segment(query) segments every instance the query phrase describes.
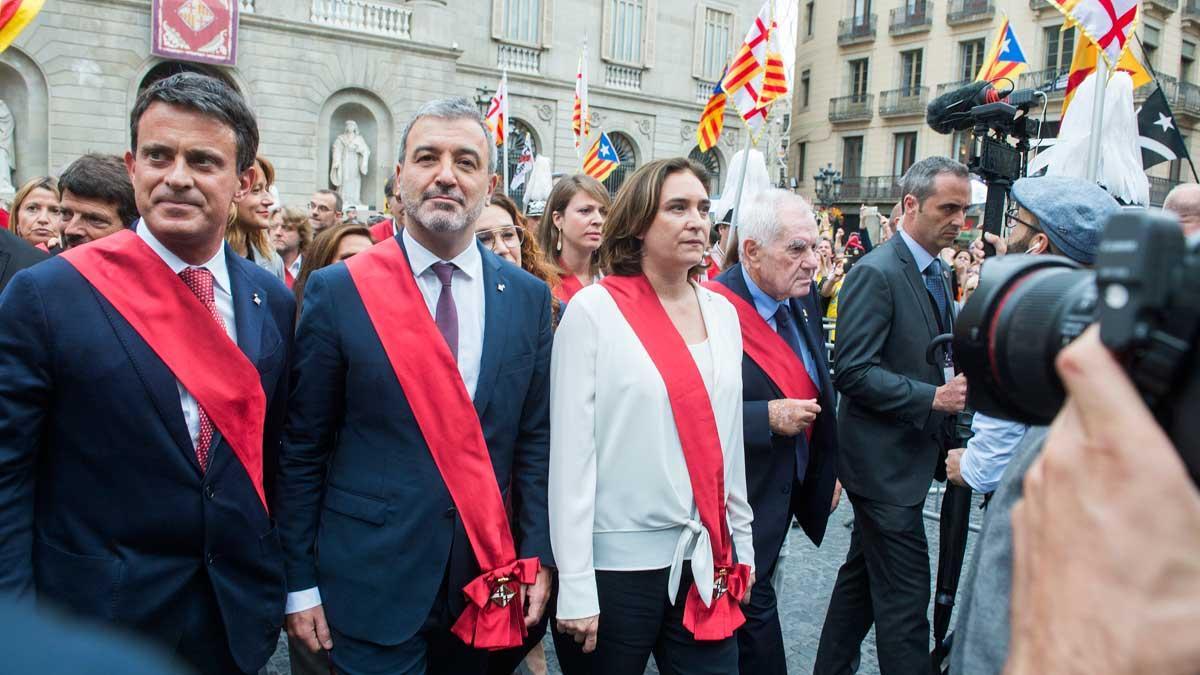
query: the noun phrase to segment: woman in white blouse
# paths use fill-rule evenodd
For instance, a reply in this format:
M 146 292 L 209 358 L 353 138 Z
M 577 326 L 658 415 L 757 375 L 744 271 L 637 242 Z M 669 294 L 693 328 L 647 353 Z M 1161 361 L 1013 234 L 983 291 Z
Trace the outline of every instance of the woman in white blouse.
M 565 674 L 573 675 L 573 664 L 588 661 L 592 671 L 609 675 L 642 674 L 652 653 L 663 674 L 737 673 L 737 645 L 732 633 L 742 620 L 737 601 L 746 602 L 753 582 L 752 513 L 746 498 L 741 405 L 741 335 L 735 309 L 723 298 L 689 281 L 704 257 L 709 235 L 707 173 L 694 162 L 681 158 L 652 162 L 632 174 L 619 193 L 604 227 L 601 264 L 609 276 L 575 295 L 555 336 L 551 378 L 550 529 L 559 578 L 557 629 L 574 637 L 584 654 L 561 655 Z

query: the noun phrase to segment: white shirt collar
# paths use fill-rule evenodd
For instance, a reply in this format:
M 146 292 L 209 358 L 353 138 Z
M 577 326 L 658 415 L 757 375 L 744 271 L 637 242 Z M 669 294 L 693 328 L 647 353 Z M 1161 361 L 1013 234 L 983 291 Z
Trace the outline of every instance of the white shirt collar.
M 407 228 L 401 233 L 411 268 L 415 276 L 420 276 L 430 269 L 431 265 L 443 261 L 415 240 Z M 482 257 L 476 244 L 473 240 L 467 248 L 451 260 L 445 261 L 453 264 L 469 278 L 474 279 L 482 279 Z
M 930 264 L 935 260 L 935 256 L 932 255 L 926 250 L 901 227 L 898 231 L 906 245 L 912 254 L 919 271 L 923 274 Z
M 143 220 L 139 219 L 135 226 L 135 230 L 138 235 L 168 266 L 176 275 L 189 267 L 200 267 L 208 270 L 213 275 L 215 286 L 221 290 L 232 295 L 224 244 L 220 247 L 215 255 L 203 264 L 194 266 L 184 261 L 171 251 L 156 238 Z

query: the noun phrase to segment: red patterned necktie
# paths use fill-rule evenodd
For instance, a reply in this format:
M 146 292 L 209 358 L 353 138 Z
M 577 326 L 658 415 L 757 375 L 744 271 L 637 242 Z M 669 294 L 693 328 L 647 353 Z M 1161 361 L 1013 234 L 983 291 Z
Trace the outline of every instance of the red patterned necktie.
M 204 268 L 189 267 L 178 273 L 181 278 L 209 312 L 212 317 L 222 329 L 226 330 L 225 323 L 217 309 L 215 302 L 214 287 L 214 279 L 212 273 Z M 214 425 L 202 406 L 197 403 L 199 411 L 199 436 L 196 442 L 195 450 L 199 464 L 202 470 L 206 470 L 209 456 L 209 452 L 214 433 Z

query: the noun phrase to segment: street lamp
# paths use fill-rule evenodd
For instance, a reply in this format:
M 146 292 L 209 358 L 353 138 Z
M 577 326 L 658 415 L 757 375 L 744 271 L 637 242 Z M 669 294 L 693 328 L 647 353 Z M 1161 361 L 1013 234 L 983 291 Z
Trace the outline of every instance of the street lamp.
M 474 101 L 478 108 L 481 116 L 486 116 L 493 96 L 492 90 L 484 87 L 476 87 Z
M 834 170 L 831 163 L 818 170 L 814 176 L 814 181 L 816 189 L 816 197 L 823 207 L 827 209 L 839 200 L 843 179 L 840 171 Z

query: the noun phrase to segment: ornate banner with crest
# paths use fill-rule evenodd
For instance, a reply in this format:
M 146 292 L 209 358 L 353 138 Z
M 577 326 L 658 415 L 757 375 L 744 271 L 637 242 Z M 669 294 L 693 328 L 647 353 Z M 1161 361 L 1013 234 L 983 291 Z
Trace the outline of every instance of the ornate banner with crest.
M 238 0 L 152 0 L 152 53 L 163 58 L 233 66 L 236 61 L 236 54 L 238 19 Z

